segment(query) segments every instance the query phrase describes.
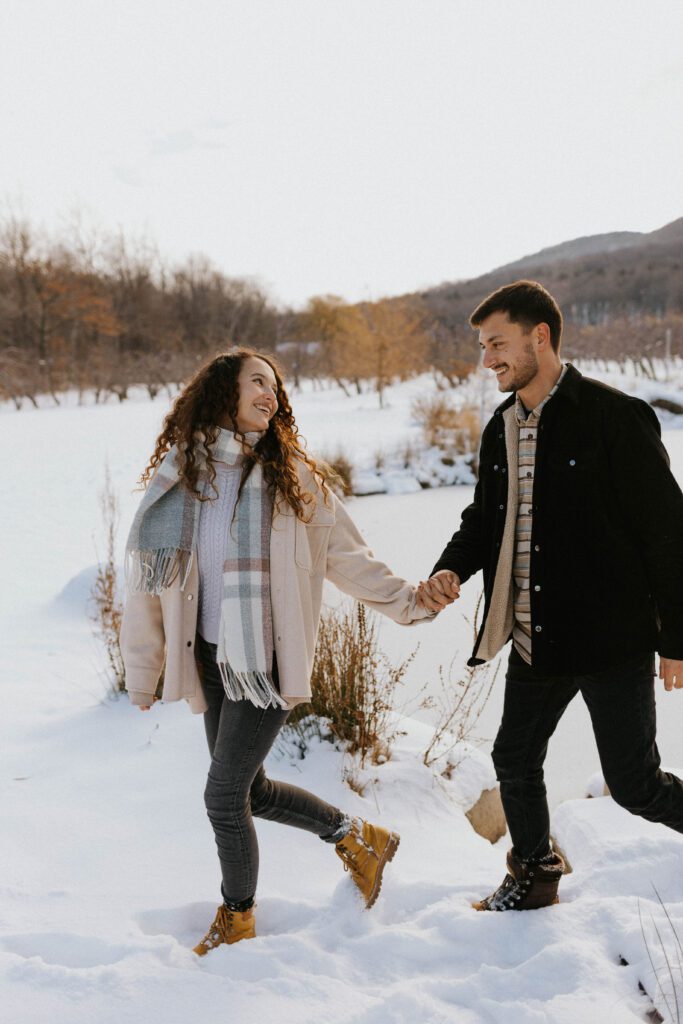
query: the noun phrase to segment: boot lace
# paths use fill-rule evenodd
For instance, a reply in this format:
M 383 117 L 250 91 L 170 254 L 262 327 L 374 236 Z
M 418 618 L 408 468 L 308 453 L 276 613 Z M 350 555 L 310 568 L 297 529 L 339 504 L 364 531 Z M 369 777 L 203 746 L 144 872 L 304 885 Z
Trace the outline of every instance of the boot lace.
M 366 857 L 375 855 L 375 851 L 363 838 L 362 833 L 353 832 L 349 834 L 355 841 L 359 848 L 357 851 L 350 850 L 343 840 L 337 845 L 338 850 L 343 854 L 342 859 L 343 867 L 345 872 L 350 870 L 354 878 L 363 878 L 362 868 L 359 859 L 359 854 L 365 853 Z
M 215 918 L 206 936 L 202 941 L 211 948 L 214 948 L 226 940 L 232 927 L 234 912 L 224 905 L 219 908 Z
M 531 885 L 531 878 L 516 880 L 511 874 L 506 874 L 505 878 L 497 890 L 489 897 L 484 901 L 490 910 L 499 911 L 505 911 L 514 909 L 515 904 L 519 902 L 528 892 Z

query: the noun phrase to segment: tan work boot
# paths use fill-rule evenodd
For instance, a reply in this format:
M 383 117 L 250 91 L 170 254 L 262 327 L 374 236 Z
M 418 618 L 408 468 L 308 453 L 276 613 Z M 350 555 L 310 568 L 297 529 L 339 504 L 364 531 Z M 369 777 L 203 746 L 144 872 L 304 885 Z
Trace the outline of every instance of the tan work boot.
M 350 832 L 335 845 L 335 849 L 344 864 L 344 869 L 350 871 L 354 882 L 363 896 L 367 908 L 372 907 L 380 892 L 384 867 L 394 856 L 400 841 L 400 836 L 381 827 L 372 825 L 359 819 L 355 819 Z
M 192 950 L 199 956 L 204 956 L 211 950 L 223 944 L 232 944 L 243 939 L 255 938 L 255 920 L 253 908 L 243 912 L 232 911 L 223 904 L 218 907 L 215 918 L 208 932 L 198 945 Z
M 559 903 L 558 888 L 565 866 L 563 858 L 554 850 L 536 863 L 521 862 L 510 850 L 507 856 L 508 873 L 497 890 L 489 896 L 473 905 L 475 910 L 485 911 L 532 910 Z

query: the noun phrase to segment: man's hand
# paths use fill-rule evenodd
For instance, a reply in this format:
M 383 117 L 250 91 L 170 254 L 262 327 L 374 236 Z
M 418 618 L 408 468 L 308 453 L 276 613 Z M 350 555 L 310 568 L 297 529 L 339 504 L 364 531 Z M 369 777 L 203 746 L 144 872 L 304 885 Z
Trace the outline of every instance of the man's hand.
M 419 605 L 430 611 L 438 612 L 460 597 L 460 579 L 455 573 L 449 570 L 440 570 L 427 581 L 419 582 L 417 601 Z
M 659 678 L 663 680 L 665 690 L 670 691 L 674 688 L 683 688 L 683 660 L 677 660 L 660 657 Z

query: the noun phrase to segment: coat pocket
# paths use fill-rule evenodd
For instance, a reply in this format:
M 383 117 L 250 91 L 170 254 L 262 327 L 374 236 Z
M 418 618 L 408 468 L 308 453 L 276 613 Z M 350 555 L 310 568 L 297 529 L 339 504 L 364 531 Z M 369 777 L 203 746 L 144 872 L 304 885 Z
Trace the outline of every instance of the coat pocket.
M 332 526 L 334 521 L 334 515 L 324 516 L 318 514 L 311 523 L 305 523 L 297 518 L 295 526 L 295 561 L 297 566 L 312 575 L 319 571 L 324 564 Z

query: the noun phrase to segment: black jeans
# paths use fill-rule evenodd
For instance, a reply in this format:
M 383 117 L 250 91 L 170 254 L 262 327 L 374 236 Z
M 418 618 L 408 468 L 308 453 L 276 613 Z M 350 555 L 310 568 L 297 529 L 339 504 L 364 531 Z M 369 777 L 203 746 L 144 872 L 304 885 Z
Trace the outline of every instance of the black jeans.
M 233 701 L 227 699 L 216 663 L 216 647 L 197 635 L 197 650 L 201 661 L 204 693 L 209 706 L 204 715 L 206 735 L 212 759 L 205 791 L 205 804 L 215 835 L 222 875 L 222 892 L 226 904 L 234 909 L 247 909 L 253 902 L 257 884 L 259 861 L 258 844 L 252 816 L 283 823 L 311 832 L 328 842 L 336 842 L 348 829 L 350 822 L 342 812 L 303 789 L 267 778 L 263 763 L 288 715 L 288 711 L 278 708 L 258 708 L 247 700 Z
M 513 647 L 507 670 L 503 717 L 492 753 L 505 813 L 515 853 L 522 860 L 532 860 L 545 854 L 549 847 L 549 815 L 543 769 L 549 739 L 570 701 L 580 692 L 589 710 L 603 773 L 613 799 L 632 813 L 683 833 L 683 782 L 675 776 L 660 770 L 660 757 L 655 740 L 656 716 L 654 689 L 654 654 L 641 656 L 617 667 L 583 676 L 548 677 L 526 664 Z

